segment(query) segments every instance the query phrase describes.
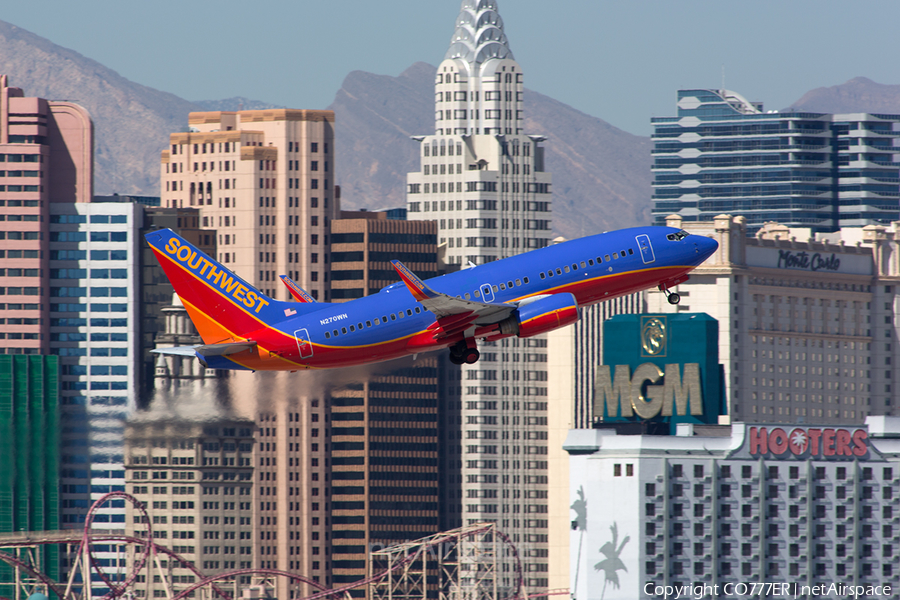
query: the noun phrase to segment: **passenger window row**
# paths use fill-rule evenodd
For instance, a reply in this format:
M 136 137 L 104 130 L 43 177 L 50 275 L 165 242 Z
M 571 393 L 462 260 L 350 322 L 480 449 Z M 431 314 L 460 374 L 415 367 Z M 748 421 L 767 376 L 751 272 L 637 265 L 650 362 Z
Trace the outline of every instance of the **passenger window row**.
M 492 285 L 492 291 L 496 293 L 501 290 L 513 289 L 513 288 L 531 282 L 527 276 L 521 279 L 519 278 L 515 279 L 515 281 L 511 280 Z M 471 293 L 466 293 L 462 296 L 456 296 L 459 298 L 464 298 L 468 300 L 472 299 L 472 295 L 475 298 L 481 298 L 481 288 Z
M 365 321 L 365 327 L 362 322 L 344 327 L 325 332 L 325 339 L 352 332 L 388 322 L 388 316 Z M 530 282 L 528 276 L 491 285 L 493 293 L 517 287 Z M 579 263 L 572 263 L 571 267 L 567 265 L 553 269 L 540 273 L 540 278 L 544 279 L 565 273 L 575 272 L 579 270 Z M 613 252 L 612 257 L 608 254 L 596 257 L 596 264 L 598 265 L 605 261 L 615 260 L 621 257 L 634 254 L 633 249 L 629 248 L 618 252 Z M 407 309 L 405 315 L 403 311 L 390 315 L 390 321 L 396 321 L 398 317 L 411 316 L 422 312 L 421 307 L 417 306 L 413 309 Z M 473 298 L 480 299 L 482 294 L 479 288 L 473 292 L 467 292 L 463 295 L 456 298 L 469 300 Z M 584 269 L 595 264 L 594 259 L 589 259 L 586 265 L 585 261 L 580 261 L 580 268 Z
M 365 326 L 361 321 L 355 325 L 351 325 L 334 330 L 325 332 L 325 338 L 327 339 L 359 330 L 360 331 L 364 329 L 388 322 L 388 320 L 395 321 L 399 318 L 401 319 L 414 314 L 419 314 L 424 310 L 419 306 L 400 312 L 388 316 L 376 317 L 374 319 L 365 321 Z
M 545 275 L 543 271 L 539 274 L 541 279 L 546 279 L 547 276 L 552 277 L 556 275 L 578 271 L 579 267 L 578 263 L 572 263 L 571 268 L 567 265 L 561 268 L 555 268 L 555 274 L 553 269 L 547 271 Z M 634 254 L 633 249 L 630 248 L 619 252 L 613 252 L 611 257 L 608 253 L 604 257 L 596 256 L 596 264 L 598 265 L 605 261 L 615 260 L 621 257 Z M 594 266 L 595 262 L 594 259 L 589 259 L 586 266 L 585 261 L 580 261 L 580 267 L 583 269 L 589 266 Z

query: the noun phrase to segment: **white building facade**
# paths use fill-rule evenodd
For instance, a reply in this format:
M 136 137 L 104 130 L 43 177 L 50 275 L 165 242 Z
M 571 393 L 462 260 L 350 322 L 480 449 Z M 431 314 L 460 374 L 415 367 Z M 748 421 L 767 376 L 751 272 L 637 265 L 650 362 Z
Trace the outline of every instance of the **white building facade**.
M 544 171 L 542 137 L 524 132 L 523 73 L 510 50 L 495 0 L 463 0 L 449 49 L 437 70 L 435 84 L 435 134 L 413 138 L 420 142 L 421 170 L 408 174 L 408 220 L 437 220 L 439 244 L 444 246 L 447 264 L 479 265 L 550 244 L 551 234 L 550 174 Z M 442 455 L 442 529 L 492 520 L 511 538 L 523 562 L 522 582 L 531 591 L 548 588 L 547 340 L 543 336 L 524 340 L 515 338 L 481 346 L 481 361 L 453 371 L 461 380 L 451 381 L 445 398 L 448 420 Z M 500 586 L 510 591 L 518 577 L 512 557 L 503 558 Z
M 124 490 L 124 420 L 134 411 L 139 361 L 139 270 L 138 233 L 143 215 L 142 205 L 113 201 L 109 203 L 51 203 L 50 226 L 50 352 L 60 356 L 62 446 L 61 499 L 63 528 L 81 528 L 88 507 L 105 493 Z M 117 500 L 104 507 L 94 519 L 94 528 L 123 529 L 125 518 L 124 501 Z M 116 572 L 125 559 L 124 546 L 110 544 L 96 554 L 101 566 Z M 94 594 L 106 587 L 99 584 Z
M 666 586 L 682 587 L 682 597 L 710 598 L 751 596 L 741 585 L 758 581 L 772 584 L 762 596 L 774 598 L 849 598 L 846 586 L 863 587 L 858 597 L 895 597 L 900 583 L 900 445 L 900 420 L 890 417 L 869 417 L 865 425 L 847 424 L 828 426 L 736 423 L 730 426 L 680 426 L 676 436 L 617 435 L 615 429 L 571 430 L 564 446 L 570 455 L 571 493 L 570 569 L 572 597 L 580 600 L 662 598 Z

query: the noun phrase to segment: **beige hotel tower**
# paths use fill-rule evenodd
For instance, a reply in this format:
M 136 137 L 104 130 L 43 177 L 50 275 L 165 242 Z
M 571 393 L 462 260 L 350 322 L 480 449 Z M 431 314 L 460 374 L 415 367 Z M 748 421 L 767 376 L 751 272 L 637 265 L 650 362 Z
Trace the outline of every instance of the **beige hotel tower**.
M 319 301 L 330 301 L 330 228 L 335 216 L 340 214 L 338 193 L 334 185 L 334 112 L 324 110 L 277 109 L 229 112 L 190 112 L 189 132 L 170 134 L 170 147 L 161 154 L 161 202 L 164 207 L 196 207 L 200 210 L 201 227 L 217 230 L 216 259 L 276 299 L 291 300 L 290 293 L 277 276 L 287 274 Z M 329 448 L 328 398 L 311 389 L 309 378 L 283 373 L 233 373 L 228 382 L 236 412 L 256 419 L 255 494 L 251 503 L 254 528 L 252 566 L 303 573 L 322 585 L 331 586 Z M 274 596 L 286 599 L 310 595 L 314 590 L 306 584 L 291 585 L 285 578 L 278 578 Z
M 218 260 L 271 296 L 283 300 L 290 300 L 290 293 L 277 277 L 286 273 L 320 301 L 329 301 L 328 263 L 330 223 L 339 210 L 334 183 L 334 112 L 325 110 L 276 109 L 229 112 L 195 112 L 189 114 L 189 132 L 170 134 L 170 146 L 161 155 L 161 204 L 165 207 L 195 207 L 200 210 L 202 227 L 217 230 Z
M 408 219 L 438 221 L 438 244 L 445 244 L 448 264 L 479 265 L 548 245 L 551 231 L 550 173 L 544 172 L 542 137 L 524 133 L 523 73 L 510 51 L 495 0 L 463 0 L 450 47 L 437 70 L 435 84 L 435 134 L 414 138 L 420 142 L 421 170 L 408 174 Z M 548 450 L 547 361 L 546 336 L 528 339 L 513 338 L 490 344 L 480 343 L 481 359 L 475 365 L 463 365 L 447 391 L 441 487 L 444 500 L 442 530 L 490 520 L 508 534 L 524 564 L 523 582 L 529 592 L 548 588 Z M 512 556 L 504 554 L 499 583 L 507 592 L 515 587 L 517 576 Z

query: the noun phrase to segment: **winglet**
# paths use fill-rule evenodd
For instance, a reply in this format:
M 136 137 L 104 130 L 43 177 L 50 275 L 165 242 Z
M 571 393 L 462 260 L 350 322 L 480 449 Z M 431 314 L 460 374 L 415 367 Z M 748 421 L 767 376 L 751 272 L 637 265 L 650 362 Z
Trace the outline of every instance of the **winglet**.
M 286 275 L 281 275 L 280 277 L 285 286 L 287 287 L 292 295 L 298 302 L 307 303 L 315 303 L 316 301 L 312 296 L 300 287 L 291 279 Z
M 425 285 L 420 278 L 398 260 L 391 260 L 392 264 L 395 269 L 402 280 L 417 301 L 421 301 L 432 298 L 435 298 L 438 294 Z

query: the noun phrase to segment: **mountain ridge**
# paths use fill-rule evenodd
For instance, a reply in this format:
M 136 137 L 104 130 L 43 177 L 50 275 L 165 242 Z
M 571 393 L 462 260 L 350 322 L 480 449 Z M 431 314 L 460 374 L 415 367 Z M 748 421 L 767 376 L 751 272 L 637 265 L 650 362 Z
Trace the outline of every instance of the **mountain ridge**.
M 554 234 L 569 238 L 650 222 L 650 140 L 622 131 L 599 118 L 588 115 L 549 97 L 526 88 L 524 102 L 526 133 L 545 135 L 545 166 L 553 178 Z M 418 61 L 396 77 L 357 71 L 348 73 L 329 108 L 336 113 L 336 136 L 341 145 L 340 176 L 343 207 L 372 209 L 405 205 L 406 173 L 420 170 L 418 145 L 408 138 L 415 135 L 431 135 L 435 132 L 433 83 L 436 67 Z M 381 159 L 385 155 L 395 157 L 389 161 Z M 344 177 L 348 170 L 354 177 Z
M 98 195 L 119 194 L 159 195 L 159 154 L 168 142 L 168 133 L 182 130 L 186 125 L 188 112 L 199 109 L 196 105 L 175 95 L 132 82 L 100 63 L 11 24 L 0 21 L 0 72 L 10 75 L 10 85 L 22 88 L 27 95 L 75 102 L 87 109 L 94 123 L 95 137 L 95 179 L 94 192 Z M 134 135 L 121 135 L 122 131 L 133 131 Z
M 91 114 L 95 129 L 95 195 L 130 194 L 155 196 L 159 194 L 159 154 L 167 146 L 169 133 L 187 130 L 187 116 L 191 111 L 277 108 L 275 104 L 239 96 L 220 100 L 191 101 L 131 81 L 98 62 L 9 23 L 0 21 L 0 72 L 9 74 L 12 85 L 22 88 L 27 95 L 70 100 L 83 106 Z M 547 135 L 546 166 L 554 178 L 554 233 L 570 237 L 649 221 L 649 140 L 617 130 L 608 124 L 531 90 L 526 90 L 526 131 Z M 434 132 L 433 97 L 434 66 L 418 61 L 395 77 L 358 71 L 349 72 L 330 107 L 336 112 L 337 174 L 347 208 L 381 208 L 405 205 L 406 173 L 419 169 L 417 144 L 408 137 Z
M 90 112 L 95 128 L 95 195 L 117 194 L 159 195 L 159 156 L 172 132 L 187 131 L 187 114 L 193 111 L 278 108 L 275 104 L 239 96 L 220 100 L 191 101 L 131 81 L 98 62 L 9 23 L 0 21 L 0 73 L 9 74 L 11 85 L 22 88 L 27 95 L 77 102 Z M 650 222 L 652 145 L 651 138 L 633 135 L 543 94 L 525 88 L 525 132 L 545 136 L 545 167 L 552 176 L 554 235 L 573 237 Z M 344 207 L 377 209 L 405 205 L 406 173 L 420 169 L 417 144 L 409 137 L 434 133 L 434 66 L 418 61 L 395 77 L 359 71 L 348 73 L 329 108 L 336 112 L 337 183 L 342 186 Z M 791 109 L 812 112 L 868 112 L 878 114 L 900 114 L 900 85 L 879 84 L 865 77 L 856 77 L 840 85 L 812 89 L 792 104 Z
M 884 84 L 877 83 L 866 77 L 855 77 L 841 84 L 833 86 L 816 88 L 808 92 L 791 105 L 790 109 L 808 112 L 835 113 L 856 113 L 883 114 L 900 115 L 900 85 Z

